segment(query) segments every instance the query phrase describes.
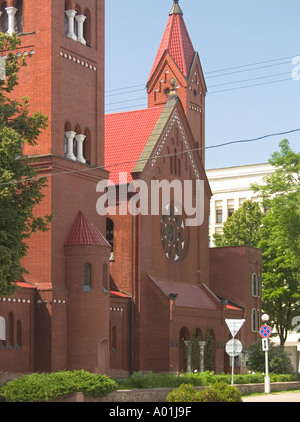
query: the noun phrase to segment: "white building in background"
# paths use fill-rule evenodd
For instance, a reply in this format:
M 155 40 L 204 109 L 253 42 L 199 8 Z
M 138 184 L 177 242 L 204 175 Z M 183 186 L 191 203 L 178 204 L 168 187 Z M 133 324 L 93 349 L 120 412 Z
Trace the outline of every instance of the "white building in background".
M 206 170 L 207 175 L 213 195 L 211 200 L 210 219 L 210 246 L 214 247 L 213 238 L 213 234 L 217 233 L 222 234 L 223 230 L 223 225 L 227 218 L 232 215 L 234 211 L 238 209 L 242 205 L 244 201 L 250 199 L 258 201 L 259 199 L 257 195 L 251 189 L 251 184 L 256 183 L 263 184 L 263 178 L 272 174 L 274 170 L 274 167 L 267 163 L 259 164 L 222 168 Z
M 233 212 L 239 208 L 245 200 L 252 200 L 259 201 L 259 197 L 251 189 L 251 184 L 255 183 L 262 184 L 264 177 L 271 175 L 274 171 L 274 167 L 267 163 L 239 166 L 206 170 L 207 175 L 213 195 L 211 200 L 210 217 L 210 246 L 214 247 L 213 238 L 213 233 L 223 233 L 223 225 L 227 218 L 233 214 Z M 298 331 L 289 333 L 285 345 L 285 350 L 289 355 L 295 371 L 300 373 L 300 329 L 298 325 Z M 272 337 L 272 342 L 278 345 L 280 342 L 278 337 Z

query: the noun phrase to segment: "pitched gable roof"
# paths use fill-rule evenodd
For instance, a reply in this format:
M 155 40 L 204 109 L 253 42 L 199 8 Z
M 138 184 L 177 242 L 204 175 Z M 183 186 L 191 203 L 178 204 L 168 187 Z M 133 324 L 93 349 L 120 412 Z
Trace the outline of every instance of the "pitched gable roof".
M 171 11 L 166 28 L 151 71 L 147 82 L 149 82 L 155 71 L 162 57 L 166 50 L 168 51 L 178 66 L 184 76 L 187 77 L 189 73 L 195 52 L 194 48 L 185 24 L 182 13 L 173 13 Z
M 119 172 L 126 172 L 128 175 L 127 183 L 131 181 L 131 174 L 161 114 L 165 106 L 157 107 L 120 113 L 111 114 L 105 115 L 105 167 L 110 173 L 110 179 L 114 184 L 119 184 Z
M 80 210 L 76 217 L 69 233 L 67 237 L 65 242 L 65 246 L 86 246 L 90 245 L 95 246 L 104 246 L 111 247 L 107 241 L 97 228 L 93 225 Z
M 222 306 L 218 300 L 208 289 L 198 285 L 190 284 L 186 284 L 177 282 L 169 281 L 165 281 L 159 280 L 151 276 L 148 276 L 151 281 L 166 295 L 169 296 L 173 294 L 177 294 L 176 302 L 176 306 L 181 307 L 196 308 L 216 310 L 220 310 Z

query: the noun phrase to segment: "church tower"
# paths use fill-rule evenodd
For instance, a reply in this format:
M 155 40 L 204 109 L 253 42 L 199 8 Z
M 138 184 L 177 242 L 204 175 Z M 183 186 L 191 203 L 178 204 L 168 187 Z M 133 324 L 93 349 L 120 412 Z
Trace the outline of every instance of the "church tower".
M 178 87 L 178 94 L 185 110 L 194 138 L 197 148 L 199 148 L 199 154 L 204 166 L 205 130 L 205 99 L 207 90 L 201 65 L 198 53 L 195 51 L 183 18 L 183 12 L 179 5 L 179 0 L 174 0 L 173 6 L 170 12 L 168 21 L 151 71 L 147 82 L 148 102 L 148 107 L 154 107 L 166 104 L 171 89 L 171 82 L 174 77 Z
M 82 368 L 93 371 L 107 372 L 109 365 L 107 358 L 109 329 L 109 320 L 103 316 L 109 313 L 109 296 L 107 292 L 107 267 L 109 262 L 110 246 L 102 236 L 106 229 L 106 221 L 96 213 L 96 184 L 109 176 L 103 169 L 104 156 L 104 0 L 50 0 L 8 0 L 0 2 L 0 30 L 11 35 L 15 33 L 22 40 L 16 54 L 26 56 L 27 66 L 20 71 L 19 85 L 12 95 L 17 97 L 28 96 L 30 100 L 30 112 L 40 112 L 48 117 L 48 127 L 39 137 L 37 145 L 25 147 L 24 153 L 36 156 L 39 175 L 47 177 L 47 187 L 44 191 L 45 198 L 36 211 L 37 215 L 55 214 L 53 221 L 47 233 L 35 233 L 28 241 L 29 251 L 22 265 L 29 271 L 24 276 L 25 280 L 37 288 L 37 299 L 35 303 L 34 340 L 28 338 L 32 363 L 28 370 L 47 371 Z M 25 345 L 27 340 L 24 333 L 23 340 Z

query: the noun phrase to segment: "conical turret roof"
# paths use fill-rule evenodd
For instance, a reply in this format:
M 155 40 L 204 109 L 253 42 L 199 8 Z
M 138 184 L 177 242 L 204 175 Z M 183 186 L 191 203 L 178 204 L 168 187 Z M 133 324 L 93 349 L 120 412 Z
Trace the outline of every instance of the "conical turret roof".
M 166 50 L 168 51 L 185 77 L 187 77 L 191 66 L 195 51 L 183 18 L 183 13 L 177 1 L 175 1 L 170 13 L 167 25 L 165 29 L 161 43 L 148 79 L 149 82 L 162 57 Z

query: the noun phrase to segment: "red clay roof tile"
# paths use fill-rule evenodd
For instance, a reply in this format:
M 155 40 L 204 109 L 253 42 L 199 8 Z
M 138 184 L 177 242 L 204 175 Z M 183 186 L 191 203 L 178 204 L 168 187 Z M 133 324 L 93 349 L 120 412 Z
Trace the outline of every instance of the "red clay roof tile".
M 155 126 L 164 107 L 165 106 L 119 113 L 105 115 L 105 167 L 110 173 L 110 180 L 117 185 L 119 182 L 119 172 L 126 172 L 128 175 L 127 183 L 131 181 L 131 174 Z
M 188 32 L 182 14 L 173 14 L 170 15 L 158 52 L 151 71 L 149 76 L 148 81 L 150 80 L 163 55 L 166 50 L 168 50 L 170 54 L 180 69 L 183 75 L 187 77 L 191 66 L 195 51 Z
M 88 245 L 97 246 L 106 246 L 111 247 L 107 241 L 97 228 L 93 225 L 80 210 L 76 217 L 72 227 L 69 233 L 65 242 L 65 246 L 84 246 Z

